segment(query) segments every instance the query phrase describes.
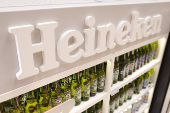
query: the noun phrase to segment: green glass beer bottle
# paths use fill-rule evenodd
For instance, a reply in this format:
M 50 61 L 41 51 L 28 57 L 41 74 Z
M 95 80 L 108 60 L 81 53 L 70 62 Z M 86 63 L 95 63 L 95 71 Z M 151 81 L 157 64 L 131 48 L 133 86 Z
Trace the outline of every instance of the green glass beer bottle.
M 102 101 L 99 102 L 95 105 L 96 113 L 102 113 Z
M 126 102 L 128 98 L 128 85 L 124 86 L 124 102 Z
M 67 82 L 67 78 L 63 78 L 61 81 L 61 86 L 62 98 L 62 102 L 64 102 L 70 99 L 71 99 L 71 91 L 69 87 L 68 86 Z
M 16 97 L 12 99 L 13 109 L 12 113 L 24 113 L 24 109 L 20 104 L 18 97 Z
M 97 90 L 98 92 L 102 92 L 104 90 L 105 82 L 105 74 L 104 67 L 104 63 L 103 63 L 101 64 L 100 65 L 100 69 L 98 71 L 98 79 Z
M 97 74 L 96 67 L 95 65 L 92 69 L 91 67 L 92 72 L 91 70 L 90 77 L 90 96 L 92 97 L 96 95 L 97 91 L 97 76 L 98 78 Z
M 152 59 L 152 47 L 150 43 L 148 46 L 149 51 L 148 62 L 149 63 Z
M 133 72 L 135 72 L 137 70 L 138 60 L 138 49 L 135 49 L 134 53 L 135 59 L 134 68 Z
M 89 69 L 88 69 L 84 70 L 84 71 L 83 75 L 81 79 L 82 87 L 82 97 L 81 95 L 82 101 L 88 101 L 90 97 L 90 80 L 89 73 Z
M 124 80 L 125 72 L 125 61 L 124 63 L 125 59 L 124 61 L 124 55 L 121 55 L 119 59 L 119 74 L 118 79 L 119 81 L 123 81 Z
M 133 82 L 130 82 L 128 86 L 128 98 L 126 99 L 130 100 L 132 97 L 134 91 L 134 87 Z
M 115 105 L 115 95 L 111 96 L 110 97 L 110 113 L 114 113 Z
M 2 103 L 2 104 L 4 108 L 4 112 L 7 113 L 11 113 L 13 110 L 13 105 L 11 103 L 12 99 L 8 100 Z
M 134 51 L 134 50 L 130 52 L 130 62 L 129 75 L 132 75 L 134 67 L 135 60 Z
M 119 106 L 123 106 L 122 105 L 124 101 L 124 88 L 122 87 L 119 91 L 120 98 L 119 99 Z
M 88 112 L 89 113 L 96 113 L 95 105 L 94 105 L 87 110 Z
M 141 46 L 142 50 L 142 56 L 141 67 L 144 65 L 145 59 L 145 51 L 146 53 L 145 49 L 146 49 L 144 45 L 142 48 Z
M 40 113 L 43 113 L 48 110 L 52 108 L 51 106 L 50 95 L 49 85 L 46 85 L 42 87 L 39 89 L 39 104 L 38 102 L 39 106 L 39 109 Z
M 126 52 L 126 62 L 125 73 L 125 77 L 127 77 L 129 73 L 130 64 L 130 60 L 129 53 L 130 55 L 129 51 L 127 54 Z
M 58 106 L 58 105 L 62 103 L 62 95 L 60 87 L 59 81 L 55 81 L 57 82 L 53 82 L 51 85 L 51 93 L 50 91 L 51 97 L 51 103 L 52 107 Z
M 38 105 L 36 104 L 38 104 L 34 94 L 34 91 L 31 91 L 27 93 L 26 96 L 26 102 L 25 109 L 25 113 L 38 113 Z
M 74 100 L 75 98 L 75 106 L 80 105 L 81 101 L 81 85 L 79 77 L 79 72 L 75 74 L 73 74 L 73 75 L 71 87 L 71 95 Z
M 135 81 L 135 89 L 134 93 L 137 94 L 141 93 L 140 92 L 141 83 L 142 81 L 140 77 L 138 77 Z
M 144 81 L 144 74 L 140 76 L 141 79 L 140 90 L 142 90 Z
M 141 49 L 139 48 L 137 49 L 138 53 L 138 60 L 137 69 L 139 69 L 141 65 L 141 61 L 142 57 Z
M 143 53 L 142 48 L 141 46 L 139 49 L 138 47 L 138 51 L 140 55 L 140 67 L 144 66 L 142 64 Z
M 144 64 L 148 63 L 149 61 L 148 62 L 149 53 L 149 49 L 147 44 L 145 47 L 145 59 Z
M 115 94 L 115 109 L 117 109 L 119 105 L 119 101 L 120 95 L 119 97 L 119 92 Z
M 144 74 L 144 79 L 143 88 L 144 90 L 147 86 L 149 82 L 148 83 L 149 76 L 148 72 Z
M 19 96 L 18 97 L 21 108 L 21 109 L 25 109 L 26 101 L 26 94 L 26 93 Z
M 113 78 L 113 84 L 117 83 L 119 72 L 119 61 L 117 56 L 115 59 L 114 67 L 113 76 L 114 80 Z

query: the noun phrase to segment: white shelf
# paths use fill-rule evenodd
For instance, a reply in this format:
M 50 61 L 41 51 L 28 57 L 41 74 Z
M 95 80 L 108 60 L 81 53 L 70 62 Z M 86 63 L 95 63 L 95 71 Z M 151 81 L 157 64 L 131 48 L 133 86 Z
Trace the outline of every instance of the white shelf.
M 133 104 L 135 100 L 136 100 L 140 97 L 147 93 L 150 89 L 154 87 L 154 84 L 149 84 L 147 88 L 146 89 L 142 89 L 140 92 L 140 94 L 135 94 L 133 95 L 131 100 L 129 100 L 124 103 L 123 104 L 123 105 L 118 107 L 118 109 L 113 112 L 115 113 L 119 113 L 128 107 L 128 106 Z M 141 113 L 141 112 L 140 111 L 140 113 Z
M 134 80 L 140 76 L 154 67 L 160 63 L 160 60 L 156 60 L 158 59 L 154 60 L 149 63 L 148 63 L 139 69 L 132 73 L 134 74 L 130 75 L 127 75 L 129 76 L 122 81 L 118 81 L 115 85 L 114 83 L 111 89 L 111 91 L 120 89 L 121 88 Z
M 100 92 L 102 93 L 97 93 L 96 96 L 92 97 L 90 97 L 90 99 L 88 101 L 84 102 L 82 101 L 80 105 L 76 106 L 74 106 L 72 110 L 71 109 L 70 113 L 80 113 L 87 109 L 93 105 L 97 103 L 109 95 L 107 92 Z
M 149 104 L 148 103 L 144 103 L 140 106 L 139 111 L 135 112 L 136 113 L 143 113 L 144 110 L 148 107 L 149 107 Z

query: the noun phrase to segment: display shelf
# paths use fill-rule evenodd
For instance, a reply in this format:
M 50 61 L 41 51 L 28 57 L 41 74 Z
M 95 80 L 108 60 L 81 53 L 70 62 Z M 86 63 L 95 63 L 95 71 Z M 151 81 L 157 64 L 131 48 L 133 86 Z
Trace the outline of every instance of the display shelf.
M 142 89 L 140 92 L 140 94 L 135 94 L 133 95 L 131 100 L 129 100 L 124 103 L 123 104 L 123 105 L 118 107 L 118 109 L 113 112 L 115 113 L 119 113 L 128 107 L 128 106 L 133 104 L 135 100 L 136 100 L 140 97 L 147 93 L 150 89 L 154 87 L 154 84 L 149 84 L 146 89 Z
M 117 90 L 131 82 L 143 74 L 151 69 L 155 66 L 159 64 L 160 62 L 160 60 L 156 60 L 158 59 L 154 60 L 149 63 L 148 63 L 139 69 L 135 71 L 132 75 L 130 75 L 122 81 L 118 81 L 115 85 L 114 83 L 111 89 L 112 93 L 114 91 L 112 90 Z
M 84 102 L 82 101 L 80 105 L 76 106 L 75 105 L 69 113 L 80 113 L 87 109 L 93 105 L 97 103 L 109 95 L 107 92 L 100 92 L 102 93 L 97 93 L 96 96 L 92 97 L 90 97 L 90 99 L 88 101 Z
M 134 113 L 143 113 L 144 110 L 148 107 L 149 107 L 149 104 L 147 103 L 145 103 L 141 105 L 139 109 L 140 110 Z

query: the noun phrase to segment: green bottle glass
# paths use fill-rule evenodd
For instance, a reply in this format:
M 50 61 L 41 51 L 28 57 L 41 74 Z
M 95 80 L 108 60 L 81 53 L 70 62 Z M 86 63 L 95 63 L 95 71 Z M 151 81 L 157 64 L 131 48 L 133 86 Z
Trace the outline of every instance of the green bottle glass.
M 84 113 L 88 113 L 86 109 L 85 111 L 81 112 Z
M 51 105 L 50 101 L 51 103 L 50 99 L 51 101 L 50 97 L 50 94 L 49 85 L 46 85 L 42 87 L 39 89 L 39 103 L 38 103 L 39 105 L 39 109 L 40 113 L 43 113 L 48 110 L 52 108 Z
M 134 52 L 135 60 L 133 73 L 134 72 L 137 70 L 138 60 L 138 50 L 137 48 Z
M 9 99 L 11 100 L 8 100 L 2 103 L 2 104 L 4 108 L 4 113 L 11 113 L 13 110 L 13 106 L 11 105 L 11 101 L 13 100 Z
M 88 112 L 89 113 L 96 113 L 95 105 L 94 105 L 87 110 Z
M 151 84 L 153 82 L 154 70 L 155 69 L 152 69 L 148 72 L 150 72 L 149 79 L 149 84 Z
M 129 51 L 127 54 L 126 52 L 126 62 L 125 73 L 125 77 L 127 77 L 129 73 L 130 64 L 130 60 L 129 53 L 130 55 Z
M 12 99 L 13 109 L 12 113 L 24 113 L 24 109 L 20 104 L 18 97 L 16 97 Z
M 27 93 L 26 96 L 26 100 L 25 113 L 38 113 L 38 105 L 36 104 L 38 104 L 34 94 L 34 91 L 31 91 Z
M 158 41 L 155 41 L 154 43 L 154 47 L 155 49 L 154 50 L 153 59 L 156 59 L 158 55 Z
M 128 98 L 128 85 L 124 86 L 124 102 L 126 102 Z
M 145 47 L 145 59 L 144 64 L 148 63 L 149 61 L 148 62 L 149 58 L 148 60 L 149 54 L 149 49 L 147 44 Z
M 95 65 L 92 69 L 91 67 L 92 72 L 91 70 L 90 77 L 90 96 L 92 97 L 96 95 L 97 91 L 97 76 L 98 78 L 97 73 L 96 67 Z
M 148 60 L 148 64 L 152 59 L 152 47 L 150 43 L 148 46 L 149 51 Z
M 117 109 L 119 105 L 119 101 L 120 95 L 119 97 L 119 92 L 115 94 L 115 109 Z
M 139 77 L 141 78 L 140 90 L 142 90 L 144 82 L 144 76 L 143 75 Z
M 132 81 L 130 84 L 129 82 L 128 89 L 128 98 L 127 98 L 129 101 L 132 97 L 134 90 L 134 83 Z
M 74 100 L 75 98 L 75 106 L 80 105 L 81 101 L 81 85 L 79 76 L 79 72 L 75 74 L 73 74 L 73 75 L 71 87 L 71 96 Z
M 84 71 L 83 75 L 81 79 L 82 87 L 82 97 L 81 95 L 82 101 L 88 101 L 90 97 L 90 80 L 89 73 L 89 69 L 88 69 L 84 70 Z
M 142 56 L 141 67 L 144 65 L 145 59 L 145 51 L 146 53 L 145 49 L 146 49 L 144 45 L 142 48 L 141 46 L 142 50 Z
M 135 89 L 134 93 L 137 94 L 141 93 L 140 92 L 141 83 L 142 81 L 140 77 L 136 79 L 135 82 Z
M 134 50 L 130 52 L 130 62 L 129 75 L 132 75 L 134 67 L 135 61 L 135 59 Z
M 0 102 L 0 113 L 3 113 L 4 112 L 2 104 Z
M 144 66 L 142 64 L 143 53 L 143 50 L 141 46 L 139 49 L 138 47 L 138 51 L 140 55 L 140 67 Z
M 143 89 L 144 89 L 148 86 L 149 80 L 148 82 L 149 78 L 149 73 L 148 72 L 144 74 L 144 78 Z
M 122 87 L 119 91 L 120 98 L 119 99 L 119 106 L 123 106 L 122 105 L 124 101 L 124 88 Z
M 61 86 L 62 98 L 62 102 L 64 102 L 70 99 L 71 99 L 71 91 L 69 87 L 68 86 L 67 82 L 67 78 L 63 78 L 61 81 Z
M 137 49 L 138 53 L 138 61 L 137 68 L 138 70 L 141 66 L 142 53 L 140 48 Z
M 124 80 L 125 72 L 125 64 L 124 60 L 125 62 L 124 55 L 121 55 L 119 59 L 119 74 L 118 79 L 119 81 L 123 81 Z
M 98 92 L 102 92 L 104 90 L 105 82 L 105 75 L 106 77 L 104 69 L 104 63 L 103 63 L 101 64 L 100 65 L 100 69 L 98 71 L 98 79 L 97 90 Z
M 118 79 L 119 71 L 119 61 L 117 56 L 115 59 L 115 60 L 113 74 L 113 84 L 117 83 Z
M 58 106 L 58 105 L 62 103 L 62 95 L 60 87 L 59 81 L 55 81 L 57 82 L 53 82 L 51 85 L 51 93 L 50 91 L 51 97 L 51 103 L 52 107 Z
M 110 113 L 114 113 L 115 105 L 115 95 L 111 96 L 110 97 Z
M 23 94 L 18 97 L 20 105 L 22 109 L 25 109 L 26 101 L 26 94 L 27 93 Z
M 99 102 L 95 105 L 96 113 L 102 113 L 102 101 Z

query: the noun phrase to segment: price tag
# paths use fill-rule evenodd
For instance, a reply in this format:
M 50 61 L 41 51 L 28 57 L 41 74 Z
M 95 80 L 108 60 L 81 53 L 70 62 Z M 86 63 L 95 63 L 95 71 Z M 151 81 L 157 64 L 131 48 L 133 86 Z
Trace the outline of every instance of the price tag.
M 117 88 L 111 91 L 111 96 L 112 96 L 119 92 L 119 88 Z

